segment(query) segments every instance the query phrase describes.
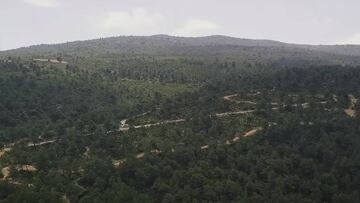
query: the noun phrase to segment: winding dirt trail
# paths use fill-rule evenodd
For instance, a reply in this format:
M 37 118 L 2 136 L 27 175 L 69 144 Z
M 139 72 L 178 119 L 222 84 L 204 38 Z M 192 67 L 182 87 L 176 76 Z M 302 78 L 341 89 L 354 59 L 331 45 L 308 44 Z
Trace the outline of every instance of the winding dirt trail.
M 238 94 L 233 94 L 231 95 L 227 95 L 222 98 L 226 101 L 229 101 L 240 104 L 241 103 L 254 105 L 258 104 L 256 102 L 247 100 L 237 100 L 232 98 L 238 96 Z M 308 108 L 310 107 L 310 103 L 306 102 L 305 103 L 299 104 L 294 104 L 291 106 L 296 107 L 297 107 L 301 105 L 304 108 Z M 258 92 L 254 94 L 248 94 L 248 96 L 254 96 L 259 95 L 262 93 Z M 269 103 L 273 106 L 279 106 L 279 103 L 275 102 L 274 102 Z M 316 104 L 326 104 L 329 102 L 325 101 L 320 101 L 322 102 L 316 102 Z M 333 95 L 333 99 L 337 102 L 337 96 L 335 95 Z M 299 95 L 289 95 L 288 96 L 296 97 Z M 279 108 L 274 107 L 273 110 L 277 110 Z M 350 95 L 354 98 L 351 98 L 351 99 L 355 98 L 352 96 L 354 95 Z
M 32 147 L 44 145 L 56 142 L 59 140 L 57 139 L 53 139 L 55 140 L 48 140 L 37 143 L 33 143 L 31 142 L 25 145 L 28 147 Z M 12 146 L 16 145 L 14 144 L 16 143 L 11 143 L 7 145 L 5 146 L 7 147 L 2 148 L 0 151 L 0 158 L 12 150 Z
M 167 124 L 181 123 L 186 122 L 186 119 L 177 119 L 175 120 L 168 120 L 160 122 L 141 125 L 133 126 L 134 129 L 147 128 Z M 249 137 L 254 135 L 263 128 L 258 127 L 246 132 L 242 135 L 236 135 L 232 140 L 228 140 L 224 143 L 227 145 L 232 144 L 240 140 L 240 137 Z M 242 110 L 240 111 L 236 111 L 220 113 L 215 113 L 217 114 L 213 115 L 219 118 L 232 115 L 245 115 L 250 114 L 256 112 L 256 110 Z M 122 131 L 122 132 L 127 131 L 131 128 L 127 123 L 129 119 L 128 118 L 120 121 L 120 125 L 118 131 L 109 131 L 106 133 L 112 133 Z M 232 98 L 238 96 L 238 94 L 233 94 L 231 95 L 227 95 L 223 97 L 224 100 L 239 103 L 245 103 L 255 105 L 258 103 L 251 101 L 239 101 Z M 38 146 L 53 143 L 58 141 L 60 139 L 55 139 L 53 140 L 49 140 L 38 143 L 28 143 L 27 146 L 30 147 Z M 120 167 L 126 160 L 113 160 L 113 166 Z M 0 157 L 4 155 L 6 152 L 11 151 L 11 147 L 7 147 L 0 151 Z M 352 104 L 349 108 L 353 109 L 357 100 L 353 96 L 351 97 L 349 96 L 352 102 Z M 135 156 L 138 159 L 143 159 L 146 153 L 141 153 Z M 83 155 L 86 157 L 89 155 L 90 148 L 86 146 L 86 150 Z M 151 150 L 150 153 L 156 154 L 160 154 L 162 152 L 158 150 Z M 209 148 L 209 145 L 205 145 L 200 147 L 201 150 L 205 150 Z M 248 96 L 256 96 L 262 93 L 258 92 L 254 94 L 248 94 Z M 148 114 L 150 112 L 145 112 L 134 117 L 136 117 Z M 308 107 L 309 103 L 300 104 L 305 108 Z M 272 110 L 278 110 L 280 107 L 273 107 Z M 277 103 L 270 103 L 273 105 L 280 105 Z M 6 178 L 9 174 L 6 174 Z M 5 170 L 6 173 L 6 169 Z
M 181 123 L 186 121 L 186 119 L 178 119 L 174 120 L 168 120 L 160 122 L 134 126 L 133 128 L 137 129 L 142 128 L 147 128 L 166 124 Z M 222 117 L 232 115 L 244 115 L 255 112 L 257 110 L 249 110 L 245 111 L 239 111 L 220 113 L 215 114 L 216 117 Z M 32 147 L 44 145 L 54 143 L 61 139 L 54 139 L 52 140 L 47 140 L 37 143 L 31 142 L 25 145 L 28 147 Z M 19 165 L 15 168 L 20 171 L 24 171 L 33 172 L 37 171 L 37 168 L 33 165 Z M 118 131 L 127 131 L 131 128 L 127 123 L 128 119 L 120 120 L 120 126 Z M 8 166 L 3 168 L 2 168 L 1 172 L 3 176 L 2 181 L 8 178 L 11 176 L 10 171 L 10 167 Z M 242 137 L 248 137 L 256 134 L 262 128 L 255 128 L 245 133 Z M 112 160 L 113 164 L 115 168 L 120 168 L 123 163 L 126 162 L 126 158 L 121 160 Z M 14 144 L 15 143 L 11 143 L 11 144 L 4 148 L 0 152 L 0 157 L 6 153 L 11 151 Z M 229 143 L 232 144 L 239 140 L 241 136 L 236 136 L 231 143 L 228 139 L 225 144 L 228 145 Z M 135 159 L 143 159 L 145 156 L 145 152 L 135 155 Z M 152 154 L 158 155 L 162 153 L 160 150 L 156 149 L 149 152 Z M 90 148 L 86 146 L 86 150 L 83 155 L 87 158 L 89 156 Z M 224 96 L 224 100 L 232 101 L 231 97 L 238 96 L 236 95 L 227 95 L 229 96 Z M 206 150 L 210 148 L 209 144 L 208 145 L 200 146 L 200 150 Z M 249 101 L 235 101 L 241 103 L 256 104 L 255 102 Z M 78 184 L 77 179 L 74 184 L 80 188 L 85 189 L 80 185 Z M 145 112 L 143 115 L 147 114 L 149 112 Z M 113 131 L 109 131 L 108 133 L 113 133 Z M 67 199 L 65 195 L 65 200 Z
M 147 128 L 161 125 L 168 124 L 181 123 L 186 121 L 186 119 L 177 119 L 175 120 L 168 120 L 160 122 L 147 124 L 141 125 L 133 126 L 134 129 Z M 231 115 L 244 115 L 252 113 L 256 111 L 257 110 L 240 110 L 242 111 L 238 111 L 219 113 L 215 114 L 215 116 L 220 118 L 223 117 Z M 237 94 L 232 94 L 234 95 L 228 95 L 223 97 L 224 100 L 226 101 L 230 101 L 240 103 L 256 104 L 256 102 L 250 101 L 238 101 L 231 98 L 237 96 Z M 120 131 L 124 132 L 129 130 L 131 128 L 130 127 L 127 123 L 128 119 L 124 119 L 120 121 L 120 127 L 118 131 Z M 142 115 L 146 114 L 149 112 L 147 112 L 143 114 L 139 114 Z M 273 108 L 273 110 L 276 110 L 278 108 Z
M 256 127 L 242 134 L 236 134 L 234 138 L 230 141 L 231 140 L 226 140 L 225 145 L 230 145 L 234 144 L 240 140 L 242 136 L 243 137 L 249 137 L 253 136 L 263 129 L 260 127 Z M 112 163 L 115 168 L 121 168 L 121 166 L 128 160 L 124 159 L 120 159 L 122 160 L 112 160 Z M 138 154 L 137 155 L 136 153 L 135 158 L 141 160 L 145 158 L 145 155 L 148 153 L 143 152 Z M 149 153 L 156 155 L 158 155 L 162 153 L 163 152 L 157 149 L 153 149 L 155 150 L 151 150 Z M 202 145 L 204 146 L 200 146 L 200 150 L 203 151 L 207 150 L 212 147 L 209 145 Z M 171 152 L 175 152 L 174 148 Z
M 174 120 L 168 120 L 160 122 L 148 124 L 142 125 L 133 126 L 134 129 L 147 128 L 148 128 L 161 125 L 168 124 L 181 123 L 186 122 L 186 119 L 178 119 Z M 244 110 L 242 111 L 236 111 L 232 112 L 218 113 L 214 115 L 219 118 L 231 115 L 244 115 L 252 113 L 256 111 L 257 110 Z M 120 127 L 119 131 L 128 131 L 130 128 L 130 126 L 125 126 L 127 127 Z
M 29 165 L 17 165 L 16 168 L 18 171 L 22 171 L 33 172 L 37 171 L 37 168 L 33 165 Z M 49 140 L 38 143 L 29 143 L 25 146 L 29 147 L 32 147 L 39 146 L 56 142 L 57 140 Z M 1 172 L 3 176 L 3 180 L 8 179 L 6 178 L 10 177 L 10 167 L 8 166 L 1 169 Z M 0 151 L 0 158 L 6 153 L 11 151 L 13 147 L 9 147 L 14 145 L 14 143 L 10 143 Z

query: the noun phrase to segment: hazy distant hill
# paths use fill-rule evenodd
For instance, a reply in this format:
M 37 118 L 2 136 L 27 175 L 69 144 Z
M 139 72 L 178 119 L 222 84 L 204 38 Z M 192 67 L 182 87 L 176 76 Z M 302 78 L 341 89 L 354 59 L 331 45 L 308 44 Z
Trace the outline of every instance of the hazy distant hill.
M 308 45 L 303 47 L 313 50 L 315 50 L 322 51 L 330 53 L 346 55 L 355 56 L 360 56 L 360 45 L 324 45 L 314 46 Z
M 173 56 L 208 57 L 229 58 L 239 60 L 264 60 L 277 61 L 282 60 L 309 61 L 323 61 L 330 64 L 336 63 L 341 64 L 345 63 L 350 64 L 354 63 L 359 64 L 360 58 L 360 46 L 356 45 L 321 45 L 317 46 L 313 45 L 305 45 L 289 44 L 276 41 L 243 39 L 224 36 L 213 36 L 193 38 L 181 37 L 176 37 L 165 35 L 155 35 L 153 36 L 123 36 L 81 41 L 69 42 L 61 44 L 47 45 L 38 45 L 6 51 L 0 52 L 0 56 L 28 56 L 32 57 L 39 56 L 55 56 L 60 55 L 65 56 L 110 57 L 117 57 L 127 55 Z

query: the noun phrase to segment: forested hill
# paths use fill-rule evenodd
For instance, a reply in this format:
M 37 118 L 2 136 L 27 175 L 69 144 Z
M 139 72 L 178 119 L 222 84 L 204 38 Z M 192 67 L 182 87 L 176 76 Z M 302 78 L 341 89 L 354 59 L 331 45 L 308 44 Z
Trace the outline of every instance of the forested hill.
M 0 202 L 56 203 L 141 202 L 311 202 L 319 203 L 360 202 L 360 101 L 360 57 L 313 50 L 317 47 L 298 46 L 271 41 L 246 40 L 217 36 L 198 38 L 182 38 L 159 35 L 150 37 L 118 37 L 54 45 L 40 45 L 0 53 L 0 102 Z
M 338 45 L 334 46 L 326 45 L 319 46 L 309 45 L 301 45 L 291 44 L 268 40 L 259 40 L 243 39 L 224 36 L 213 36 L 193 38 L 179 37 L 164 35 L 156 35 L 152 36 L 125 36 L 105 38 L 83 41 L 68 42 L 62 44 L 48 45 L 44 44 L 0 52 L 0 56 L 42 56 L 65 55 L 90 56 L 113 56 L 139 54 L 169 56 L 208 56 L 229 57 L 233 56 L 236 58 L 250 58 L 255 55 L 261 58 L 276 60 L 282 57 L 292 57 L 309 60 L 322 59 L 330 61 L 339 60 L 348 61 L 357 61 L 360 54 L 360 46 L 352 45 Z
M 303 47 L 314 50 L 322 51 L 330 53 L 346 55 L 359 56 L 360 56 L 360 45 L 324 45 L 316 46 L 306 45 Z

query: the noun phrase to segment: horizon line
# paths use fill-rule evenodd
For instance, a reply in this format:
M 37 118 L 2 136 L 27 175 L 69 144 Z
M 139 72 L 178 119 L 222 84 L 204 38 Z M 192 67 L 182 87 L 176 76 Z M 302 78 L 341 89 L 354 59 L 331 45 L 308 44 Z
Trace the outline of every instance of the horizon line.
M 249 38 L 237 37 L 228 35 L 218 34 L 211 35 L 197 36 L 179 36 L 167 34 L 154 34 L 150 35 L 122 35 L 110 36 L 94 38 L 84 39 L 75 39 L 70 41 L 66 41 L 50 43 L 44 42 L 44 43 L 28 45 L 14 48 L 6 49 L 2 50 L 0 48 L 0 52 L 4 52 L 11 51 L 19 49 L 24 49 L 39 46 L 48 45 L 46 46 L 58 45 L 77 42 L 83 42 L 97 40 L 107 39 L 111 38 L 128 37 L 149 37 L 164 36 L 178 38 L 196 38 L 217 37 L 221 37 L 232 38 L 240 40 L 244 40 L 263 41 L 269 41 L 273 42 L 282 43 L 285 45 L 289 45 L 310 46 L 360 46 L 360 44 L 337 43 L 331 44 L 320 44 L 302 43 L 290 42 L 286 42 L 279 40 L 270 39 L 256 38 Z

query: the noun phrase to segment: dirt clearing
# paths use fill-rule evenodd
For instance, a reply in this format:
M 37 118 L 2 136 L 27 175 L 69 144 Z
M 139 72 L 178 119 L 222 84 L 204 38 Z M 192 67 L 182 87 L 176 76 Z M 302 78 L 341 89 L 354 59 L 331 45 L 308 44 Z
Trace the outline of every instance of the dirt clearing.
M 347 110 L 346 108 L 344 111 L 349 117 L 356 117 L 356 112 L 355 107 L 357 103 L 358 99 L 354 97 L 356 96 L 353 95 L 348 95 L 350 102 L 350 104 Z

